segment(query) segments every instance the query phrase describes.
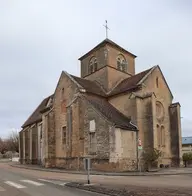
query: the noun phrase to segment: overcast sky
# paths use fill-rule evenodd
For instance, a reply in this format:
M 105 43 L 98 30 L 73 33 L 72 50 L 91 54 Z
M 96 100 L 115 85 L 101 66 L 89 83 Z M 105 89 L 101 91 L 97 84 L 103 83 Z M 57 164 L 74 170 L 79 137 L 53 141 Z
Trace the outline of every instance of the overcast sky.
M 188 0 L 121 0 L 11 0 L 0 0 L 0 91 L 0 136 L 6 137 L 12 128 L 19 129 L 22 124 L 42 100 L 44 98 L 53 92 L 62 70 L 78 76 L 80 69 L 78 58 L 105 38 L 105 30 L 103 24 L 107 18 L 110 30 L 109 33 L 109 38 L 138 56 L 136 60 L 136 71 L 138 72 L 158 64 L 161 68 L 174 95 L 174 101 L 178 101 L 181 103 L 183 136 L 192 135 L 192 105 L 190 100 L 192 99 L 192 32 L 192 1 Z

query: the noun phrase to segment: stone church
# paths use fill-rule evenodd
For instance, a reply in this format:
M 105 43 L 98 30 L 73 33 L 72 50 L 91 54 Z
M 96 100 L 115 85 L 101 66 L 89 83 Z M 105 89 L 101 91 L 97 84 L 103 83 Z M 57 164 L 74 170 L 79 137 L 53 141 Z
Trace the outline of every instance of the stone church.
M 181 136 L 180 103 L 172 103 L 173 96 L 164 76 L 159 66 L 154 66 L 140 73 L 135 73 L 135 62 L 136 56 L 109 39 L 105 39 L 95 47 L 79 58 L 81 69 L 81 77 L 74 76 L 64 71 L 61 74 L 53 94 L 44 99 L 22 126 L 20 133 L 20 164 L 40 164 L 46 167 L 53 167 L 79 170 L 84 168 L 84 158 L 89 157 L 92 161 L 92 169 L 104 171 L 113 171 L 138 170 L 138 159 L 141 149 L 138 148 L 138 141 L 141 141 L 142 149 L 151 148 L 156 148 L 164 152 L 159 160 L 159 164 L 167 164 L 171 166 L 180 165 L 181 155 Z

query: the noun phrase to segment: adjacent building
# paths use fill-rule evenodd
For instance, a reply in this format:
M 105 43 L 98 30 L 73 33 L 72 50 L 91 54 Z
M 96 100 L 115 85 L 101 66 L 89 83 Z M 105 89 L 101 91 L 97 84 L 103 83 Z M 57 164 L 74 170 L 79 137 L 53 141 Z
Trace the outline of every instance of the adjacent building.
M 149 147 L 159 149 L 164 153 L 158 164 L 180 165 L 182 153 L 181 128 L 180 115 L 180 103 L 173 103 L 173 95 L 159 66 L 153 66 L 142 72 L 138 73 L 135 72 L 135 55 L 108 39 L 103 41 L 80 58 L 81 73 L 80 77 L 74 76 L 64 71 L 61 74 L 53 94 L 44 99 L 22 126 L 20 134 L 20 162 L 23 164 L 41 164 L 46 167 L 54 167 L 70 169 L 82 169 L 84 157 L 90 157 L 92 160 L 92 165 L 93 169 L 109 171 L 138 170 L 138 156 L 141 152 L 138 148 L 138 140 L 141 141 L 142 151 Z
M 182 155 L 183 153 L 187 153 L 191 152 L 192 154 L 192 137 L 182 137 Z

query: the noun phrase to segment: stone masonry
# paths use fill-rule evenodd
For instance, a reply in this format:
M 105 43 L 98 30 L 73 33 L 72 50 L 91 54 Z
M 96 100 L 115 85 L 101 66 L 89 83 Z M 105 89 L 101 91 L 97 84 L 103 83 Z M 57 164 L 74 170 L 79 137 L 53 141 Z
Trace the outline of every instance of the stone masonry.
M 74 76 L 64 71 L 61 74 L 54 92 L 54 94 L 44 99 L 23 125 L 20 134 L 20 164 L 40 164 L 46 167 L 53 167 L 80 170 L 84 168 L 84 159 L 89 157 L 92 161 L 92 169 L 104 171 L 117 171 L 138 170 L 139 156 L 146 148 L 155 148 L 161 151 L 162 155 L 158 161 L 158 165 L 180 166 L 181 162 L 181 136 L 180 103 L 173 103 L 173 96 L 165 78 L 159 66 L 155 66 L 137 74 L 135 72 L 135 60 L 136 56 L 107 38 L 80 58 L 81 72 L 81 77 Z M 138 141 L 141 141 L 143 149 L 142 151 L 138 149 Z

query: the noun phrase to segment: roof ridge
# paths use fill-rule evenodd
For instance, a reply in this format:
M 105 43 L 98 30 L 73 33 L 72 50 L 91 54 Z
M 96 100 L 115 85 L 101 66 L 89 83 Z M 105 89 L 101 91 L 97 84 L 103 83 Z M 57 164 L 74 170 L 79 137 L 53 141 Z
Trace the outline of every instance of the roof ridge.
M 149 75 L 151 72 L 152 74 L 152 72 L 157 66 L 158 65 L 154 66 L 149 69 L 148 70 L 149 72 L 145 74 L 145 75 L 138 83 L 138 85 L 142 83 Z M 143 72 L 145 72 L 144 70 Z M 141 71 L 140 73 L 142 73 Z M 147 71 L 147 70 L 146 70 L 146 71 Z
M 153 69 L 153 67 L 148 69 L 147 69 L 134 75 L 130 77 L 126 78 L 119 83 L 110 93 L 111 94 L 107 94 L 110 96 L 117 95 L 124 92 L 129 91 L 133 89 L 138 88 L 139 84 L 138 84 L 143 77 L 149 72 Z
M 47 102 L 50 97 L 54 95 L 53 93 L 52 95 L 48 96 L 41 101 L 40 103 L 35 109 L 32 113 L 27 119 L 22 126 L 22 128 L 23 128 L 30 125 L 30 123 L 26 123 L 33 117 L 33 114 L 34 116 L 42 104 L 46 101 L 45 106 Z
M 71 74 L 67 73 L 69 72 L 63 71 L 72 81 L 76 84 L 79 88 L 84 89 L 77 81 L 75 81 Z
M 81 88 L 85 89 L 86 91 L 87 92 L 98 95 L 105 97 L 106 96 L 106 92 L 104 90 L 101 86 L 101 85 L 98 84 L 98 82 L 84 78 L 83 78 L 77 76 L 71 75 L 69 76 L 74 79 L 72 80 L 76 82 L 74 83 L 80 84 L 78 85 L 82 87 Z
M 137 129 L 135 125 L 132 123 L 130 118 L 125 115 L 115 107 L 105 98 L 98 97 L 86 95 L 84 95 L 84 98 L 99 112 L 106 118 L 107 118 L 109 122 L 113 123 L 115 126 L 120 128 L 130 130 L 128 129 L 133 130 Z M 107 107 L 104 107 L 105 106 Z
M 104 44 L 108 43 L 111 44 L 111 45 L 116 47 L 120 49 L 121 50 L 125 51 L 125 52 L 130 54 L 131 55 L 135 58 L 137 57 L 137 56 L 130 52 L 126 49 L 122 47 L 113 41 L 107 38 L 105 39 L 98 44 L 94 47 L 79 58 L 78 60 L 81 60 L 93 51 L 95 50 Z

